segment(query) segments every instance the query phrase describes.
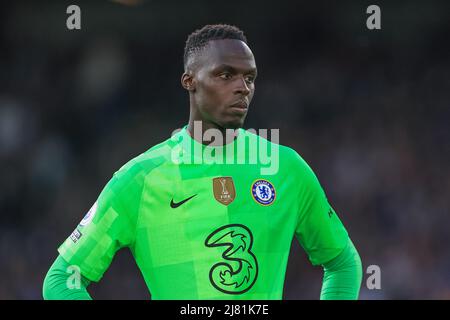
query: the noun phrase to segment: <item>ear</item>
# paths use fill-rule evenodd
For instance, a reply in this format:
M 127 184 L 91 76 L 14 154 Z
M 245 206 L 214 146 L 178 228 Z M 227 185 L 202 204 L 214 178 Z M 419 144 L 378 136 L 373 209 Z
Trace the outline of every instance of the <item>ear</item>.
M 192 72 L 188 71 L 186 72 L 184 72 L 181 77 L 181 85 L 187 90 L 191 92 L 194 92 L 195 90 L 195 80 L 193 75 Z

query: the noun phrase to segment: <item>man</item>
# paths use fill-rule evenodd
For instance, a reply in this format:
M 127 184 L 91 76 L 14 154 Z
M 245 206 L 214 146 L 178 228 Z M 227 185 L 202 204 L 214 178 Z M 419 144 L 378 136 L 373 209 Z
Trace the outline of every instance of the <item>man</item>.
M 190 117 L 188 125 L 171 137 L 130 161 L 117 171 L 101 193 L 97 201 L 72 234 L 58 249 L 60 254 L 50 269 L 44 282 L 43 294 L 45 299 L 91 299 L 86 289 L 91 281 L 98 282 L 109 266 L 117 250 L 125 246 L 130 249 L 143 275 L 153 299 L 282 299 L 285 273 L 292 240 L 295 235 L 314 265 L 322 265 L 325 271 L 320 299 L 354 299 L 358 297 L 362 274 L 360 258 L 343 225 L 330 205 L 313 171 L 295 151 L 287 147 L 278 145 L 242 129 L 255 89 L 257 70 L 255 60 L 244 35 L 237 27 L 226 25 L 208 25 L 188 36 L 184 57 L 185 71 L 181 79 L 182 86 L 190 93 Z M 279 151 L 271 154 L 277 164 L 275 170 L 262 174 L 263 161 L 249 162 L 257 146 Z M 70 266 L 81 272 L 80 288 L 67 288 L 68 270 Z M 237 129 L 231 139 L 224 140 L 216 133 L 227 134 L 230 129 Z

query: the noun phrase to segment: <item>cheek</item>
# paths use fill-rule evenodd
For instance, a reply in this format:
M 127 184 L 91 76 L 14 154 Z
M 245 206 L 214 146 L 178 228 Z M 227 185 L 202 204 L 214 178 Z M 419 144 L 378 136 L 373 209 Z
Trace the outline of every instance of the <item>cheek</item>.
M 227 96 L 225 88 L 224 89 L 223 84 L 220 88 L 218 85 L 214 84 L 204 84 L 201 88 L 201 105 L 205 108 L 209 109 L 213 108 L 216 109 L 224 104 Z
M 253 87 L 250 92 L 249 97 L 249 101 L 251 101 L 253 97 L 255 92 L 255 88 L 253 84 Z

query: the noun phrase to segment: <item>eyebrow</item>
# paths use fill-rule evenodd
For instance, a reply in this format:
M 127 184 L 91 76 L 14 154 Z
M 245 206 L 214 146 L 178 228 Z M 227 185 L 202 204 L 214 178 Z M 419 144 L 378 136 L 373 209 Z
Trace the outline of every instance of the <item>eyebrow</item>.
M 213 71 L 224 70 L 232 72 L 236 72 L 240 70 L 239 69 L 234 67 L 230 65 L 225 64 L 221 64 L 219 65 L 213 69 Z M 247 73 L 252 73 L 256 75 L 257 73 L 257 68 L 252 68 L 250 69 L 246 69 L 244 73 L 249 74 Z

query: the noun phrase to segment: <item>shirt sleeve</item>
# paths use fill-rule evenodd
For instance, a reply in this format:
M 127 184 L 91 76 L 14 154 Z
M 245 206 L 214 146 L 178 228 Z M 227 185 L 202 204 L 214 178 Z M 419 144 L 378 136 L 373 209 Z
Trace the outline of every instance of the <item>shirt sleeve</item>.
M 87 290 L 90 281 L 81 275 L 77 278 L 76 270 L 73 270 L 67 262 L 59 255 L 56 259 L 46 275 L 43 285 L 43 296 L 44 300 L 92 300 L 92 299 Z M 70 281 L 72 277 L 74 280 Z
M 330 261 L 324 264 L 324 275 L 320 298 L 322 300 L 354 300 L 358 299 L 362 278 L 362 265 L 360 257 L 355 247 L 350 239 L 348 239 L 348 243 L 345 249 L 336 257 Z
M 125 166 L 114 174 L 112 178 L 106 185 L 100 194 L 97 200 L 73 232 L 58 249 L 61 256 L 71 265 L 79 267 L 81 274 L 92 281 L 99 281 L 109 266 L 117 250 L 123 247 L 130 247 L 134 242 L 137 219 L 144 178 L 140 165 Z
M 348 239 L 348 235 L 346 230 L 336 213 L 328 201 L 326 195 L 313 171 L 305 161 L 298 155 L 299 166 L 296 167 L 300 176 L 298 177 L 300 189 L 298 198 L 299 202 L 298 220 L 295 231 L 296 237 L 308 255 L 309 259 L 313 265 L 319 265 L 329 261 L 334 258 L 346 247 Z

